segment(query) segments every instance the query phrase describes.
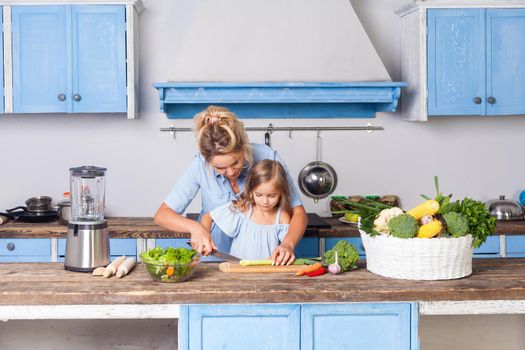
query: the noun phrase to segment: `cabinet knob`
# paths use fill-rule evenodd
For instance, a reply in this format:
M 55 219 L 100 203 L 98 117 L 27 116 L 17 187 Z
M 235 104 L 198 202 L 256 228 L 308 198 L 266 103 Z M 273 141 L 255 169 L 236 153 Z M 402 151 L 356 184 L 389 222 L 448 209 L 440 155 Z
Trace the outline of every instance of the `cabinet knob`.
M 73 97 L 74 101 L 78 102 L 79 101 L 81 100 L 81 96 L 79 94 L 75 94 Z
M 496 103 L 496 99 L 493 97 L 491 96 L 487 98 L 487 102 L 492 105 Z
M 66 95 L 64 94 L 59 94 L 58 96 L 58 100 L 61 101 L 65 101 L 66 99 Z
M 481 104 L 482 102 L 482 98 L 480 97 L 475 97 L 473 100 L 475 104 Z
M 15 248 L 15 244 L 13 243 L 8 243 L 7 246 L 7 250 L 9 251 L 13 251 Z

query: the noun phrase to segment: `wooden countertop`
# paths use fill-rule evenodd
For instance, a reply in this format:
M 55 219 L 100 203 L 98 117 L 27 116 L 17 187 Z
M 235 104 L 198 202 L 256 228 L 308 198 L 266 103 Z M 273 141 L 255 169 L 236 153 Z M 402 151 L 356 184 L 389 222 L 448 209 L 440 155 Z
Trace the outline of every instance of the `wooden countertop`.
M 166 230 L 154 224 L 151 217 L 117 217 L 113 218 L 108 218 L 108 225 L 111 238 L 189 238 L 189 234 Z M 0 226 L 0 238 L 64 238 L 67 231 L 67 227 L 56 222 L 48 223 L 33 223 L 9 222 Z M 359 237 L 359 232 L 356 227 L 339 221 L 333 218 L 322 218 L 332 226 L 331 228 L 315 229 L 308 228 L 304 237 L 338 238 L 345 237 Z M 525 235 L 525 221 L 498 221 L 496 231 L 496 235 Z
M 216 262 L 203 264 L 190 280 L 182 283 L 161 283 L 152 281 L 143 266 L 139 265 L 127 276 L 122 279 L 95 277 L 90 274 L 65 271 L 62 263 L 0 263 L 0 305 L 97 305 L 120 304 L 170 304 L 275 303 L 353 302 L 413 301 L 417 302 L 440 301 L 466 301 L 525 300 L 525 259 L 474 259 L 473 275 L 463 279 L 442 281 L 412 281 L 386 278 L 373 274 L 361 266 L 357 269 L 340 275 L 325 275 L 314 278 L 306 277 L 296 277 L 289 273 L 243 274 L 221 273 Z
M 110 237 L 115 238 L 191 238 L 189 233 L 176 232 L 168 230 L 154 224 L 152 217 L 115 217 L 111 218 L 107 218 Z M 27 223 L 11 221 L 0 226 L 0 238 L 65 238 L 67 231 L 67 226 L 61 224 L 57 221 L 46 223 Z M 318 235 L 318 229 L 314 229 L 308 228 L 305 234 L 306 237 Z

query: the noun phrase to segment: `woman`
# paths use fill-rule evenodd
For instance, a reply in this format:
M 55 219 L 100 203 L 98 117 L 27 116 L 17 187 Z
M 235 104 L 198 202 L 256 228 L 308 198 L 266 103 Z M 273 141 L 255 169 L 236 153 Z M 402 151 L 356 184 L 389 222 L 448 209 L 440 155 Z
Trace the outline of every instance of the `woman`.
M 199 152 L 158 210 L 154 218 L 155 223 L 167 229 L 180 232 L 189 232 L 192 236 L 192 245 L 200 254 L 207 255 L 214 250 L 229 252 L 232 239 L 223 233 L 216 225 L 212 225 L 211 233 L 200 223 L 187 218 L 181 215 L 200 190 L 202 206 L 201 214 L 207 213 L 216 208 L 238 198 L 244 187 L 249 168 L 253 164 L 264 159 L 278 160 L 286 170 L 287 179 L 290 187 L 290 226 L 286 237 L 271 255 L 272 262 L 277 265 L 291 264 L 295 259 L 294 250 L 304 233 L 307 223 L 307 216 L 292 179 L 284 163 L 274 150 L 263 144 L 250 144 L 243 124 L 235 115 L 225 108 L 211 106 L 195 116 L 195 127 Z

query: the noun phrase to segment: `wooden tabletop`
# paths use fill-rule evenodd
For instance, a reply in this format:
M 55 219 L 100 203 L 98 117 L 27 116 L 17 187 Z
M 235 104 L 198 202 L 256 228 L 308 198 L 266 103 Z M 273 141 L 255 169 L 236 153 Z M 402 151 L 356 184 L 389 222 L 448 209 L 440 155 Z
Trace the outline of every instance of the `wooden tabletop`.
M 167 283 L 153 282 L 143 266 L 139 265 L 127 276 L 121 279 L 96 277 L 89 274 L 66 271 L 61 263 L 0 263 L 0 305 L 45 305 L 132 304 L 269 303 L 351 302 L 410 301 L 456 301 L 525 300 L 525 259 L 474 259 L 473 275 L 462 279 L 442 281 L 412 281 L 386 278 L 373 274 L 363 267 L 338 275 L 325 275 L 313 278 L 285 273 L 224 273 L 219 271 L 216 263 L 203 263 L 190 280 L 182 283 Z
M 116 217 L 112 218 L 108 218 L 108 225 L 111 238 L 190 238 L 188 233 L 175 232 L 164 229 L 154 224 L 151 217 Z M 65 237 L 67 230 L 67 226 L 61 225 L 57 221 L 49 223 L 33 223 L 9 222 L 0 226 L 0 238 L 61 238 Z M 322 218 L 333 227 L 323 229 L 308 228 L 304 237 L 336 238 L 349 237 L 360 237 L 357 227 L 342 222 L 333 218 Z M 525 235 L 525 221 L 498 221 L 495 235 Z

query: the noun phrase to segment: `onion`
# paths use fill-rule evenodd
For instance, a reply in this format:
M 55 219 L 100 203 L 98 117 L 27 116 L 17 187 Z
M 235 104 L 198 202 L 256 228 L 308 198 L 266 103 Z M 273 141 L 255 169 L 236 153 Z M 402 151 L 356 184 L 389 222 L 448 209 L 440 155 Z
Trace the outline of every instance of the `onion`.
M 337 274 L 341 272 L 341 268 L 339 264 L 338 263 L 338 258 L 337 251 L 335 251 L 335 262 L 329 265 L 328 267 L 328 271 L 333 274 Z

